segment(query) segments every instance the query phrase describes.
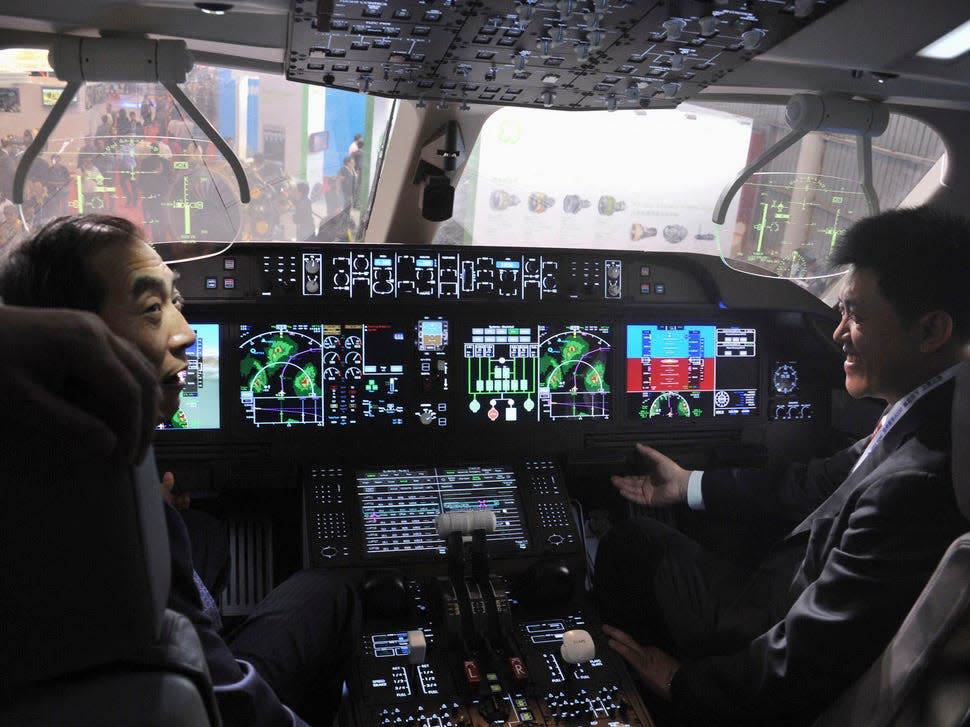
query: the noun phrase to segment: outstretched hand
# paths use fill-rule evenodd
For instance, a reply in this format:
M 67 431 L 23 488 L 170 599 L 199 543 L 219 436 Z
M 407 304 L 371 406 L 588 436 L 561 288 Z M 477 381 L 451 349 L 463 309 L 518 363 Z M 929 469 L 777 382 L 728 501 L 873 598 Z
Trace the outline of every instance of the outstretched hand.
M 671 698 L 670 685 L 674 675 L 680 666 L 679 662 L 661 649 L 652 646 L 646 647 L 642 646 L 629 635 L 614 627 L 604 625 L 602 629 L 609 639 L 608 646 L 621 655 L 654 693 L 668 702 Z
M 652 506 L 662 506 L 685 502 L 687 498 L 687 486 L 691 471 L 686 470 L 658 451 L 646 445 L 639 443 L 635 446 L 645 462 L 646 473 L 639 475 L 613 475 L 610 480 L 624 498 L 638 504 Z
M 164 501 L 172 505 L 177 509 L 182 510 L 187 510 L 190 506 L 190 494 L 186 492 L 175 494 L 174 489 L 175 482 L 173 473 L 167 470 L 163 475 L 160 485 L 162 494 Z

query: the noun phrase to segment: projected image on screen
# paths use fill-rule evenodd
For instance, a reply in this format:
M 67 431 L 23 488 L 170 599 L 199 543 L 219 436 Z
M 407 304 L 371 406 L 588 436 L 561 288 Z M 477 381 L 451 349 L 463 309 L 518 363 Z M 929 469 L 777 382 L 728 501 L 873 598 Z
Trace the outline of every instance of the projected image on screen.
M 627 326 L 627 352 L 626 361 L 628 410 L 631 415 L 643 419 L 680 419 L 751 415 L 757 413 L 758 365 L 756 355 L 756 329 L 695 324 L 671 325 L 633 324 Z
M 220 425 L 219 360 L 219 342 L 220 336 L 218 324 L 190 324 L 196 335 L 196 343 L 186 350 L 188 362 L 184 388 L 181 394 L 179 408 L 170 421 L 159 427 L 166 429 L 180 429 L 197 430 L 218 429 Z
M 440 513 L 476 510 L 491 510 L 496 514 L 496 531 L 487 536 L 490 552 L 518 552 L 528 549 L 529 541 L 517 488 L 515 474 L 510 469 L 498 466 L 468 466 L 460 467 L 389 469 L 357 472 L 357 491 L 365 539 L 365 552 L 372 556 L 407 553 L 418 555 L 445 554 L 445 540 L 437 534 L 435 519 Z
M 609 419 L 609 378 L 611 349 L 609 325 L 591 324 L 541 324 L 534 326 L 492 324 L 473 328 L 463 346 L 467 367 L 468 411 L 476 418 L 497 422 L 536 421 L 595 418 Z

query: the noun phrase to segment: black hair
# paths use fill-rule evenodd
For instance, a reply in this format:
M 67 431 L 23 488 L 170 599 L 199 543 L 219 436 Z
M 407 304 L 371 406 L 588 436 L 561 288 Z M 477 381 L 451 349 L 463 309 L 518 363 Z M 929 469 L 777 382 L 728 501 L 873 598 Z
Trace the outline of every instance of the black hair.
M 104 302 L 106 291 L 102 280 L 88 264 L 89 257 L 96 251 L 110 245 L 127 244 L 144 237 L 138 227 L 127 219 L 113 216 L 89 214 L 56 218 L 19 242 L 11 243 L 0 258 L 0 296 L 6 304 L 30 307 L 59 307 L 99 312 Z
M 889 211 L 860 221 L 850 228 L 832 253 L 831 262 L 836 265 L 849 265 L 874 272 L 881 293 L 904 320 L 913 321 L 920 315 L 931 310 L 944 310 L 952 317 L 956 338 L 963 341 L 970 339 L 970 296 L 966 291 L 970 269 L 970 219 L 935 208 L 919 207 Z

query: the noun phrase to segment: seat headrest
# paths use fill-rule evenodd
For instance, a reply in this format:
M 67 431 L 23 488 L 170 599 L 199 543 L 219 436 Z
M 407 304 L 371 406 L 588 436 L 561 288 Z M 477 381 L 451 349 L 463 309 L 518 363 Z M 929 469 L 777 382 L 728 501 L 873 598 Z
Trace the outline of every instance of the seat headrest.
M 0 458 L 0 598 L 4 621 L 4 637 L 0 642 L 0 691 L 11 691 L 33 682 L 138 656 L 159 637 L 169 588 L 170 556 L 158 475 L 152 451 L 138 467 L 99 458 L 54 451 L 56 443 L 25 435 L 3 443 L 14 456 Z
M 951 469 L 954 489 L 958 505 L 964 516 L 970 521 L 970 361 L 965 361 L 959 368 L 956 378 L 951 417 L 952 451 Z

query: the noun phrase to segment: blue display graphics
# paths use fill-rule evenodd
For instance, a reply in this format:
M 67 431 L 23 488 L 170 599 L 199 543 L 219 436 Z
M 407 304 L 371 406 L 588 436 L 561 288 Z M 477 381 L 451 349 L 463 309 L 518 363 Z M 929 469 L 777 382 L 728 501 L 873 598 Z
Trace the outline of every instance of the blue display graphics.
M 471 328 L 463 346 L 467 375 L 467 413 L 474 418 L 493 422 L 610 419 L 611 330 L 609 325 L 585 324 L 524 326 L 508 324 L 492 324 Z
M 219 379 L 220 333 L 219 324 L 190 324 L 196 335 L 196 341 L 193 346 L 187 349 L 188 367 L 178 409 L 170 421 L 160 426 L 161 429 L 210 430 L 220 429 L 220 394 Z
M 626 353 L 626 391 L 629 415 L 643 419 L 677 419 L 756 415 L 758 410 L 758 370 L 755 329 L 704 324 L 629 324 L 627 328 Z
M 529 549 L 529 539 L 514 473 L 510 468 L 498 466 L 467 466 L 448 468 L 400 468 L 358 472 L 356 476 L 357 492 L 363 524 L 366 555 L 373 556 L 410 554 L 423 555 L 447 553 L 445 540 L 437 534 L 436 519 L 440 513 L 485 510 L 495 512 L 497 529 L 487 536 L 490 553 L 519 552 Z
M 405 419 L 401 384 L 411 351 L 404 327 L 387 324 L 280 323 L 264 325 L 242 324 L 239 333 L 240 365 L 240 399 L 246 423 L 256 427 L 348 427 L 363 424 L 392 427 L 402 425 Z

